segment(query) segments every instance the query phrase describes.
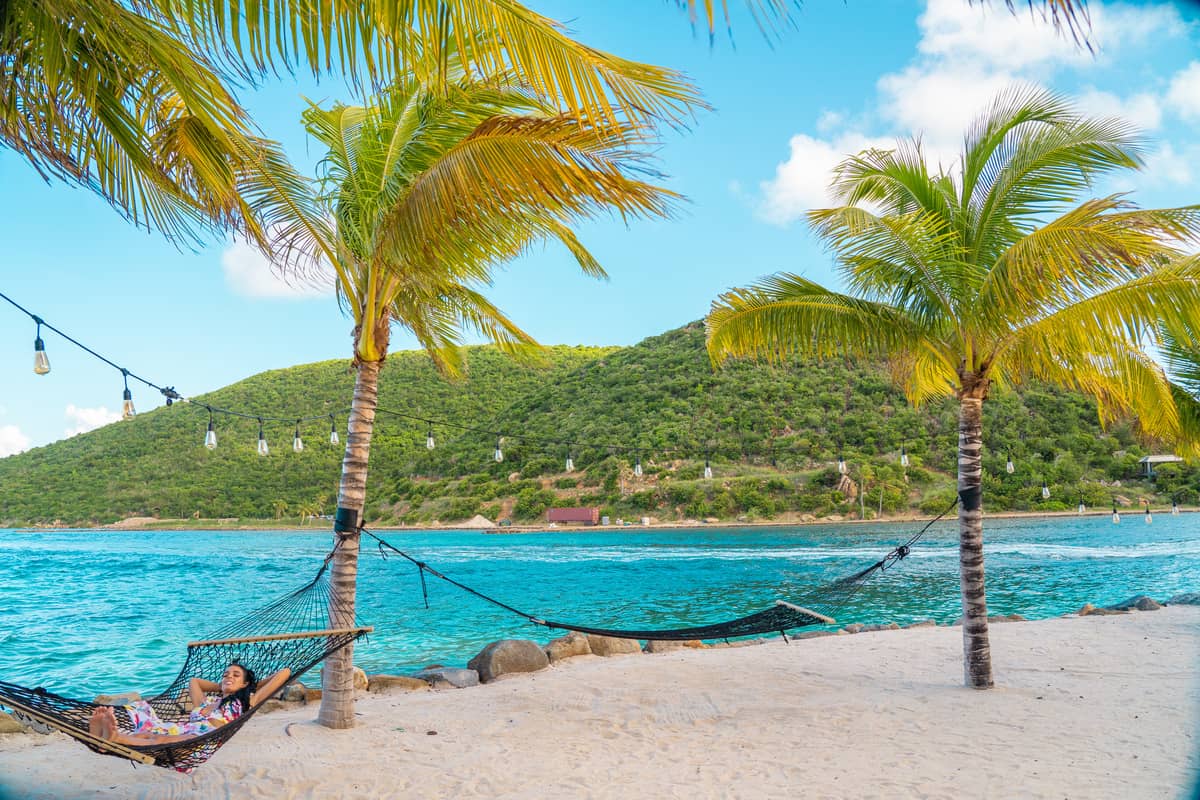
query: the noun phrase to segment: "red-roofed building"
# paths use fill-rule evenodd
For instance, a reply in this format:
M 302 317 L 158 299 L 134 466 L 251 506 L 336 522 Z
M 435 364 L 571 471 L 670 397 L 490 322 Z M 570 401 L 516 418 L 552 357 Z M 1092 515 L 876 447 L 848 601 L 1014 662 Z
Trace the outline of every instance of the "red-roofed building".
M 594 525 L 599 524 L 599 509 L 594 507 L 571 507 L 567 508 L 551 508 L 547 510 L 547 522 L 552 523 L 580 523 Z

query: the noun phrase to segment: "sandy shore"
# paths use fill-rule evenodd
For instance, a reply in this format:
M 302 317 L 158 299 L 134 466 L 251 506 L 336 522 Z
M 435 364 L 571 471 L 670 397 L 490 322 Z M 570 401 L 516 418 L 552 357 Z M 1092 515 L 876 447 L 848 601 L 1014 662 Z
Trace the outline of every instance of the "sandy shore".
M 984 693 L 961 687 L 961 629 L 929 628 L 869 633 L 745 647 L 568 660 L 541 672 L 461 690 L 365 695 L 358 701 L 359 727 L 335 733 L 314 724 L 315 705 L 262 714 L 192 777 L 94 755 L 64 737 L 17 734 L 0 739 L 0 790 L 15 797 L 508 798 L 1111 798 L 1118 800 L 1191 797 L 1200 771 L 1200 607 L 1179 606 L 1151 612 L 992 625 L 996 689 Z

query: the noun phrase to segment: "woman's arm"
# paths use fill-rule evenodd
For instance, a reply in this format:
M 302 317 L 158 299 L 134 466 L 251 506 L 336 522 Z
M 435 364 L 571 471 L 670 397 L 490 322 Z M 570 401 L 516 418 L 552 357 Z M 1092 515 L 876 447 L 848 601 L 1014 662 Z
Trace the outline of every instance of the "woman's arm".
M 218 684 L 198 677 L 193 677 L 189 683 L 189 696 L 194 708 L 201 707 L 204 703 L 208 692 L 219 692 L 220 688 Z
M 251 694 L 251 706 L 257 706 L 259 702 L 272 696 L 286 683 L 291 674 L 291 670 L 287 666 L 277 671 L 264 681 L 260 681 L 257 690 Z

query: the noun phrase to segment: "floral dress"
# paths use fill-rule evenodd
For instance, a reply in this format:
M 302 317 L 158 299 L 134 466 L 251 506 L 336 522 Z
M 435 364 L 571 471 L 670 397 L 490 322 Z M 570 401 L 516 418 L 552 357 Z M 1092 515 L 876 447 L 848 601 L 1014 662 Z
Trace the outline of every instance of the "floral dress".
M 236 699 L 220 706 L 221 695 L 207 695 L 203 705 L 192 710 L 186 720 L 166 722 L 158 718 L 153 708 L 145 701 L 137 701 L 124 707 L 130 717 L 132 728 L 131 733 L 139 734 L 144 733 L 168 735 L 200 736 L 240 717 L 243 712 L 242 703 Z

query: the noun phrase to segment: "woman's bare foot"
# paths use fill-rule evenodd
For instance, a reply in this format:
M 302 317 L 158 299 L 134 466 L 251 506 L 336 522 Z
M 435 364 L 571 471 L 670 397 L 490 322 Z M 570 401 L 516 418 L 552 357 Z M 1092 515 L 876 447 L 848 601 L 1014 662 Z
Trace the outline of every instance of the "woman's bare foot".
M 115 716 L 111 707 L 105 706 L 97 706 L 89 718 L 89 732 L 94 736 L 105 739 L 112 739 L 116 729 Z

